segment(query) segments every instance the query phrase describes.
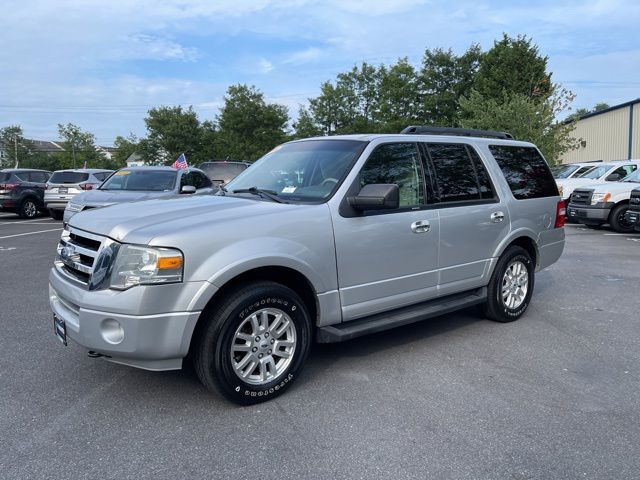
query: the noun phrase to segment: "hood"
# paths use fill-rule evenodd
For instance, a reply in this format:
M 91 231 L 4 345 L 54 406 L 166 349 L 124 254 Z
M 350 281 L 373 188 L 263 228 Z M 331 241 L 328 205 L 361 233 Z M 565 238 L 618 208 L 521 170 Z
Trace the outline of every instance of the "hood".
M 628 193 L 637 188 L 640 187 L 640 183 L 632 182 L 603 182 L 589 187 L 594 189 L 594 192 L 601 193 L 610 193 L 614 195 L 622 193 Z
M 158 192 L 140 191 L 92 190 L 76 195 L 72 202 L 83 205 L 98 206 L 104 206 L 119 203 L 129 202 L 148 199 L 165 197 L 175 195 L 173 191 L 168 192 L 164 191 Z
M 89 232 L 110 237 L 115 240 L 129 243 L 150 244 L 152 239 L 167 233 L 191 230 L 200 226 L 214 227 L 228 220 L 245 219 L 281 212 L 287 212 L 299 206 L 295 205 L 263 201 L 258 199 L 238 197 L 207 195 L 198 196 L 190 195 L 183 195 L 136 202 L 132 204 L 116 204 L 103 209 L 93 209 L 81 212 L 73 216 L 69 222 L 71 226 Z

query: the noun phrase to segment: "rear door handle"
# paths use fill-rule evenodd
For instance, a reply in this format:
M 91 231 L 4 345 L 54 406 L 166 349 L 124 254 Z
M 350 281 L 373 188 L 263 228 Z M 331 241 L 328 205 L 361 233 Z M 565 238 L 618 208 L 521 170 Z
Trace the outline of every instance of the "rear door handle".
M 490 217 L 492 222 L 497 223 L 499 223 L 503 221 L 504 219 L 504 213 L 501 211 L 496 212 L 492 213 Z
M 415 233 L 424 233 L 429 232 L 430 228 L 430 222 L 427 220 L 420 220 L 422 221 L 417 221 L 412 223 L 411 226 L 411 230 Z

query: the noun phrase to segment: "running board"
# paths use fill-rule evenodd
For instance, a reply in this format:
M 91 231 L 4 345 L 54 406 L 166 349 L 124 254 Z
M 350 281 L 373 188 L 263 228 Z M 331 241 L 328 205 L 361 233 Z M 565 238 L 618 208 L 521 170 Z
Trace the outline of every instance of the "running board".
M 357 337 L 390 329 L 424 320 L 486 302 L 487 292 L 486 286 L 463 293 L 450 295 L 425 302 L 339 324 L 317 328 L 316 339 L 318 343 L 331 343 L 347 341 Z

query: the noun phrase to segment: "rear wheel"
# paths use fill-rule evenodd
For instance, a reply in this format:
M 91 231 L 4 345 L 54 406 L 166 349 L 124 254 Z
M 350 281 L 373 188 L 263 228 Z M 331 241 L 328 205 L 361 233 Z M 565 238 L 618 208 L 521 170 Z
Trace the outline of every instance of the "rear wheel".
M 634 224 L 630 223 L 625 217 L 625 215 L 628 209 L 628 204 L 621 204 L 614 207 L 611 212 L 609 218 L 609 223 L 613 229 L 615 231 L 619 233 L 630 233 L 634 232 Z
M 25 218 L 29 219 L 34 218 L 38 215 L 38 208 L 36 203 L 32 198 L 27 198 L 21 203 L 18 210 L 18 214 L 21 218 Z
M 305 304 L 293 290 L 277 283 L 264 281 L 242 286 L 225 296 L 216 307 L 204 312 L 201 321 L 205 322 L 195 345 L 194 365 L 198 377 L 207 388 L 219 391 L 232 401 L 239 404 L 251 404 L 266 401 L 280 394 L 288 388 L 302 370 L 311 346 L 312 324 Z
M 51 217 L 55 220 L 62 220 L 63 218 L 63 212 L 59 210 L 51 209 L 49 209 L 49 213 Z
M 486 317 L 495 321 L 506 323 L 516 320 L 522 316 L 528 307 L 534 287 L 534 265 L 530 254 L 523 248 L 516 246 L 510 246 L 499 259 L 488 286 L 488 295 L 484 310 Z

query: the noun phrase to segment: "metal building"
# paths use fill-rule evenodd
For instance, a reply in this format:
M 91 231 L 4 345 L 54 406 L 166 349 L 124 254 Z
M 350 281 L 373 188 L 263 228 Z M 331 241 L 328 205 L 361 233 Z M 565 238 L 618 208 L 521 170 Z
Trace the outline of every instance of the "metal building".
M 636 158 L 640 158 L 640 98 L 599 111 L 587 114 L 583 116 L 577 121 L 575 130 L 572 132 L 572 136 L 581 140 L 579 148 L 565 153 L 562 157 L 562 163 L 569 163 L 598 160 L 620 160 Z

